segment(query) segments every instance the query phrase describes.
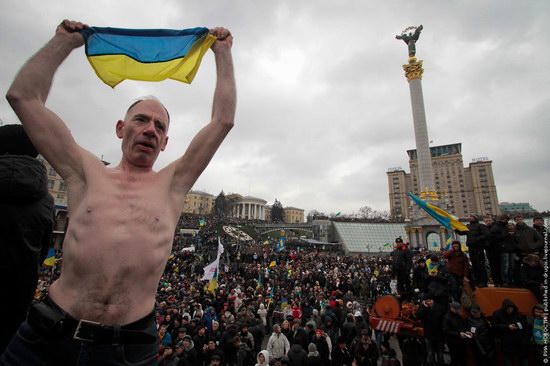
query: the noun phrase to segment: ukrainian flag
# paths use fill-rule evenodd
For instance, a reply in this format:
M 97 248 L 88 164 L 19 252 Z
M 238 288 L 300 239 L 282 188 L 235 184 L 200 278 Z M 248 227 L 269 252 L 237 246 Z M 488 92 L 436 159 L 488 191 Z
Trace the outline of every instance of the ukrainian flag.
M 208 290 L 211 294 L 215 295 L 215 292 L 218 286 L 218 271 L 216 268 L 216 270 L 213 277 L 209 282 L 207 288 L 207 292 Z
M 56 252 L 54 248 L 49 248 L 47 255 L 43 263 L 46 266 L 50 266 L 50 267 L 54 266 L 55 262 L 55 256 Z
M 422 200 L 418 197 L 414 195 L 410 192 L 407 192 L 408 194 L 413 200 L 418 205 L 431 216 L 449 230 L 469 231 L 467 227 L 463 224 L 455 217 L 449 213 L 436 206 L 426 202 Z
M 161 81 L 169 78 L 187 83 L 191 83 L 197 72 L 203 56 L 217 38 L 209 33 L 208 28 L 202 27 L 182 30 L 160 29 L 133 29 L 90 27 L 80 31 L 85 40 L 85 49 L 86 55 L 91 65 L 100 79 L 113 88 L 125 79 L 148 81 Z

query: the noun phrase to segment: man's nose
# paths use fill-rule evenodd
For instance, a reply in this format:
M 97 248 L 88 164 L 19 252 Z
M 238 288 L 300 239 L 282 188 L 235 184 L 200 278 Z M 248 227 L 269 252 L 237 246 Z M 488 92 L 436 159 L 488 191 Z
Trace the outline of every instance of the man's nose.
M 156 132 L 154 121 L 151 121 L 145 125 L 143 131 L 144 134 L 148 136 L 153 136 L 157 133 Z

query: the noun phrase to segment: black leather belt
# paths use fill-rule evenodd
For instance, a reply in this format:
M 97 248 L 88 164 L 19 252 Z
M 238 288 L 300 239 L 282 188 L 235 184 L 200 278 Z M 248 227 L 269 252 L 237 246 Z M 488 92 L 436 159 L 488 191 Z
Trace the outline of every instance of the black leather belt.
M 123 326 L 117 325 L 104 325 L 100 323 L 83 319 L 79 320 L 72 317 L 56 305 L 52 300 L 47 297 L 43 302 L 33 304 L 29 310 L 28 323 L 39 332 L 49 335 L 58 334 L 62 334 L 67 335 L 78 341 L 98 343 L 99 344 L 150 344 L 156 342 L 156 337 L 142 330 L 154 324 L 154 316 L 153 312 L 138 321 Z

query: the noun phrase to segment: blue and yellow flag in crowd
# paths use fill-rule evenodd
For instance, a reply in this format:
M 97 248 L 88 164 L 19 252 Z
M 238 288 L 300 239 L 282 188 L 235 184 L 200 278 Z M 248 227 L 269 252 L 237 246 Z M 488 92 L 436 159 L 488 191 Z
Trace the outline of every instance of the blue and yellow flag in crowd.
M 215 41 L 216 37 L 209 34 L 208 28 L 201 27 L 181 30 L 161 29 L 134 29 L 91 27 L 80 31 L 85 40 L 85 49 L 86 55 L 91 65 L 100 79 L 113 88 L 124 80 L 161 81 L 168 78 L 187 83 L 191 83 L 195 76 L 205 53 Z
M 47 255 L 43 263 L 46 266 L 50 266 L 50 267 L 54 266 L 55 262 L 55 256 L 56 252 L 54 248 L 49 248 Z
M 422 200 L 418 197 L 414 195 L 410 192 L 407 192 L 414 202 L 417 204 L 425 211 L 442 225 L 446 227 L 449 230 L 468 231 L 468 228 L 463 224 L 454 216 L 438 207 Z
M 209 282 L 207 288 L 207 292 L 208 290 L 211 294 L 215 295 L 215 292 L 218 286 L 218 280 L 217 282 L 218 274 L 218 270 L 217 268 L 212 278 Z

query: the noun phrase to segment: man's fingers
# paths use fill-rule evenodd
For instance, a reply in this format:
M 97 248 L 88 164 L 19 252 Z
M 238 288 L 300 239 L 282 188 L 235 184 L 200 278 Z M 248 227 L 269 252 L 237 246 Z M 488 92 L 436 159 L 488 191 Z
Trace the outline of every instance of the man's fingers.
M 222 40 L 226 38 L 231 35 L 230 31 L 227 29 L 223 27 L 217 27 L 210 30 L 210 34 L 215 35 L 218 40 Z
M 88 25 L 84 23 L 66 19 L 65 19 L 61 22 L 60 26 L 61 26 L 66 30 L 70 32 L 72 32 L 84 29 L 84 28 L 88 28 Z

